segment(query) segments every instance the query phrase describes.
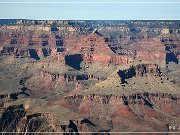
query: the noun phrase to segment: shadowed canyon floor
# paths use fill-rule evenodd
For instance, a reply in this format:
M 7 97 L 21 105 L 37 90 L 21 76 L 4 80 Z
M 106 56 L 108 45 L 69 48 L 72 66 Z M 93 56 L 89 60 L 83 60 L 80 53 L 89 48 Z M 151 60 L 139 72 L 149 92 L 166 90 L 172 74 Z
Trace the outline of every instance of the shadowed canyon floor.
M 174 134 L 171 132 L 180 132 L 180 66 L 179 62 L 180 58 L 180 21 L 55 21 L 51 20 L 47 21 L 19 20 L 10 21 L 7 25 L 5 20 L 1 20 L 0 33 L 0 132 L 13 132 L 25 134 L 29 134 L 29 132 L 61 132 L 61 134 L 84 134 L 81 132 L 88 132 L 88 134 L 111 134 L 111 132 L 122 132 L 118 134 L 127 134 L 124 132 L 145 132 L 142 134 L 149 134 L 146 132 L 164 132 L 163 135 Z

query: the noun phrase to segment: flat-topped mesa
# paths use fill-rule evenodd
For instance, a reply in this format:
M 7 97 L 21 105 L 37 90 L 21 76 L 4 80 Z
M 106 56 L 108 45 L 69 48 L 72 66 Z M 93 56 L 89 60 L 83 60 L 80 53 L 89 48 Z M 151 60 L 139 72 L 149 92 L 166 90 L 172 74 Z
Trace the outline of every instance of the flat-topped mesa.
M 166 49 L 164 45 L 163 45 L 159 39 L 155 38 L 154 39 L 150 39 L 141 41 L 140 43 L 134 44 L 132 45 L 131 49 L 136 50 L 136 54 L 135 57 L 139 60 L 144 60 L 156 62 L 158 64 L 162 64 L 163 66 L 166 62 L 166 53 L 165 49 Z
M 56 32 L 64 36 L 71 35 L 77 35 L 83 33 L 82 27 L 80 30 L 80 26 L 71 25 L 74 23 L 70 21 L 37 21 L 21 20 L 14 24 L 2 26 L 0 28 L 1 31 L 11 31 L 22 32 L 24 33 L 28 31 L 34 31 L 43 32 L 49 34 L 56 33 Z
M 62 37 L 50 33 L 35 31 L 26 31 L 20 30 L 22 31 L 2 31 L 0 34 L 0 55 L 13 55 L 16 57 L 23 57 L 34 58 L 37 60 L 49 56 L 55 60 L 62 60 L 64 59 L 64 55 L 63 57 L 62 54 L 65 50 L 63 46 L 64 45 Z
M 43 31 L 26 31 L 20 30 L 22 31 L 1 31 L 0 34 L 0 46 L 9 47 L 29 48 L 33 48 L 37 47 L 48 46 L 52 47 L 56 45 L 59 46 L 56 44 L 60 42 L 57 42 L 61 40 L 61 38 L 56 38 L 56 36 L 55 35 L 51 33 L 47 33 Z
M 108 44 L 105 43 L 105 40 L 103 36 L 96 31 L 94 31 L 94 32 L 87 36 L 84 35 L 80 37 L 79 42 L 77 42 L 75 46 L 72 48 L 71 49 L 69 53 L 77 54 L 81 53 L 83 57 L 83 61 L 88 64 L 96 62 L 99 62 L 105 64 L 126 64 L 130 63 L 131 60 L 132 62 L 132 58 L 125 56 L 120 56 L 116 54 L 109 48 Z
M 119 70 L 118 73 L 118 74 L 121 79 L 121 84 L 127 83 L 126 79 L 127 79 L 137 76 L 142 76 L 147 75 L 147 73 L 153 74 L 155 75 L 162 76 L 162 74 L 161 70 L 157 64 L 138 64 L 140 65 L 133 66 L 128 69 L 123 70 Z

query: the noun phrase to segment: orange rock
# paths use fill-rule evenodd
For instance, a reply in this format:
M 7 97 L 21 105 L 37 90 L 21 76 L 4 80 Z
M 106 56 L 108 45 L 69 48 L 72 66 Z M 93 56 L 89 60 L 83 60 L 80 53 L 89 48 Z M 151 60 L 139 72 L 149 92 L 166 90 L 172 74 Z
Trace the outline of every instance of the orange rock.
M 79 107 L 79 111 L 82 115 L 82 113 L 89 114 L 93 107 L 93 105 L 89 100 L 85 100 Z
M 147 115 L 149 117 L 154 117 L 156 114 L 156 112 L 153 108 L 147 107 L 145 105 L 144 110 L 145 115 Z
M 131 109 L 127 106 L 121 106 L 119 109 L 119 115 L 123 116 L 124 117 L 129 117 L 134 116 L 134 114 Z

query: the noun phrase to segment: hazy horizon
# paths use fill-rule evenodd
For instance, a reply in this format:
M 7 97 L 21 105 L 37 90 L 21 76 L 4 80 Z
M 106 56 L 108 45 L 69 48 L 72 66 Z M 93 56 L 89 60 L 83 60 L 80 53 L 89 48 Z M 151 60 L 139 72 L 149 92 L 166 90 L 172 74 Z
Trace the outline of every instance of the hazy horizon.
M 21 19 L 44 20 L 180 20 L 180 2 L 177 0 L 172 1 L 166 0 L 151 1 L 147 0 L 140 0 L 136 1 L 130 0 L 126 1 L 122 0 L 114 0 L 110 3 L 105 3 L 111 0 L 97 0 L 99 1 L 91 0 L 80 0 L 76 1 L 68 0 L 69 1 L 61 0 L 55 0 L 51 1 L 43 0 L 37 0 L 39 1 L 31 0 L 26 1 L 22 0 L 18 0 L 19 3 L 16 4 L 17 0 L 0 0 L 0 10 L 1 14 L 0 19 Z M 133 2 L 131 3 L 117 3 L 119 2 Z M 141 2 L 151 2 L 149 3 L 140 3 Z M 56 2 L 63 2 L 61 3 L 55 3 Z M 29 3 L 23 3 L 27 1 Z M 48 3 L 53 1 L 54 3 Z M 67 3 L 71 1 L 73 3 Z M 82 3 L 86 1 L 88 3 Z M 172 3 L 166 3 L 171 1 Z M 134 3 L 138 1 L 139 3 Z M 173 2 L 178 2 L 174 4 Z

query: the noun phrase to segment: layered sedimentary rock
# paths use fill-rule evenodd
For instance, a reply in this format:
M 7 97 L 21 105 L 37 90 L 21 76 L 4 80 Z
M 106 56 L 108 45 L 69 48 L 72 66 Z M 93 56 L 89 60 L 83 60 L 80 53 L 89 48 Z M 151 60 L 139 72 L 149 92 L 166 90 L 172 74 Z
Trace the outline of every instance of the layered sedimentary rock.
M 179 100 L 178 96 L 174 95 L 171 95 L 167 93 L 150 93 L 146 92 L 144 93 L 138 93 L 127 96 L 103 95 L 92 94 L 84 96 L 82 95 L 75 95 L 70 97 L 66 97 L 65 100 L 66 104 L 67 107 L 73 109 L 86 117 L 90 116 L 90 117 L 98 119 L 103 119 L 107 122 L 109 117 L 113 121 L 111 121 L 113 125 L 120 124 L 123 122 L 121 120 L 128 118 L 126 122 L 129 122 L 136 123 L 136 120 L 132 121 L 129 119 L 136 118 L 145 121 L 149 121 L 149 123 L 143 126 L 151 126 L 153 131 L 157 131 L 156 126 L 152 126 L 153 121 L 149 120 L 158 117 L 163 121 L 165 121 L 161 118 L 163 114 L 164 117 L 168 117 L 171 115 L 175 115 L 177 116 L 180 110 L 176 107 L 179 106 Z M 153 124 L 160 126 L 159 127 L 158 131 L 167 131 L 168 129 L 167 125 L 162 123 L 158 120 Z M 137 129 L 138 131 L 138 127 L 134 127 Z M 177 126 L 178 121 L 175 125 Z
M 157 62 L 164 64 L 166 63 L 166 55 L 165 46 L 161 43 L 159 39 L 153 39 L 149 40 L 145 40 L 140 42 L 141 43 L 133 44 L 131 49 L 136 50 L 135 53 L 136 53 L 135 56 L 138 60 L 157 61 L 155 62 L 159 63 Z
M 73 32 L 70 27 L 74 27 L 70 26 L 76 22 L 70 22 L 66 21 L 62 22 L 47 22 L 39 21 L 35 22 L 31 21 L 23 21 L 19 23 L 17 29 L 16 26 L 2 27 L 0 42 L 2 46 L 6 47 L 11 46 L 11 48 L 15 47 L 19 48 L 26 47 L 34 48 L 38 47 L 39 49 L 45 47 L 54 47 L 58 50 L 52 54 L 59 53 L 65 51 L 66 54 L 82 54 L 83 59 L 88 63 L 92 63 L 97 61 L 102 63 L 123 64 L 129 64 L 133 62 L 135 57 L 139 60 L 148 60 L 153 59 L 157 64 L 160 60 L 163 65 L 166 59 L 165 56 L 165 49 L 162 43 L 156 38 L 152 37 L 144 38 L 145 35 L 150 31 L 156 29 L 137 27 L 139 28 L 129 28 L 126 26 L 121 27 L 121 29 L 127 29 L 124 31 L 122 30 L 118 36 L 116 36 L 115 41 L 112 42 L 113 38 L 108 39 L 99 33 L 104 33 L 102 28 L 96 29 L 92 34 L 88 35 L 77 35 L 77 34 L 80 29 L 74 26 L 75 32 L 76 34 L 70 34 L 64 35 L 61 33 L 53 33 L 51 29 L 47 30 L 46 28 L 41 29 L 41 25 L 48 25 L 43 27 L 53 28 L 56 24 L 65 29 L 56 28 L 60 31 L 64 31 L 65 33 L 69 31 Z M 168 40 L 168 41 L 173 42 L 175 46 L 179 46 L 176 39 L 172 35 L 172 32 L 168 29 L 157 28 L 158 33 L 162 35 L 161 41 L 165 44 L 166 48 L 169 45 L 167 41 L 168 38 L 169 34 L 171 34 L 170 36 L 172 40 Z M 171 51 L 171 56 L 177 57 L 178 53 L 179 53 L 178 48 L 174 47 L 177 49 Z M 10 54 L 8 49 L 4 49 L 4 54 Z M 113 54 L 112 50 L 119 54 L 124 54 L 122 55 Z M 64 48 L 65 43 L 67 48 L 66 52 Z M 40 25 L 33 26 L 36 22 Z M 31 30 L 28 28 L 30 27 L 34 28 Z M 32 26 L 26 27 L 27 24 Z M 108 26 L 105 28 L 109 30 Z M 142 39 L 140 35 L 144 36 Z M 43 52 L 37 51 L 41 54 Z M 112 43 L 118 45 L 112 45 Z M 134 34 L 134 37 L 131 35 Z M 130 44 L 130 46 L 126 45 Z M 107 42 L 108 40 L 108 46 Z
M 15 23 L 7 24 L 0 26 L 0 92 L 0 131 L 24 132 L 24 134 L 29 134 L 26 132 L 64 132 L 64 134 L 69 134 L 66 132 L 125 132 L 129 131 L 148 132 L 155 132 L 160 131 L 164 132 L 173 131 L 177 132 L 180 121 L 179 116 L 180 112 L 179 107 L 180 102 L 179 99 L 179 44 L 179 21 L 52 21 L 46 21 L 16 20 Z M 175 129 L 170 128 L 175 126 Z
M 127 64 L 133 61 L 131 57 L 121 56 L 116 55 L 109 47 L 108 44 L 105 43 L 105 40 L 103 36 L 101 35 L 96 31 L 93 32 L 93 33 L 87 36 L 81 36 L 79 40 L 73 47 L 71 46 L 69 46 L 68 51 L 69 49 L 69 53 L 73 53 L 76 54 L 80 53 L 83 57 L 84 62 L 87 63 L 99 62 L 105 64 L 113 64 L 117 65 L 122 64 Z

